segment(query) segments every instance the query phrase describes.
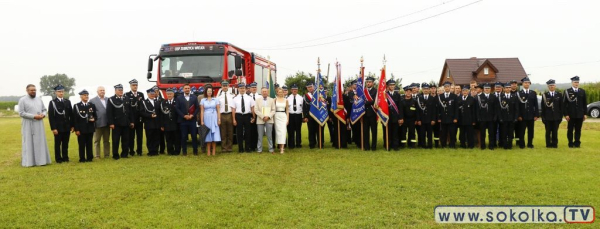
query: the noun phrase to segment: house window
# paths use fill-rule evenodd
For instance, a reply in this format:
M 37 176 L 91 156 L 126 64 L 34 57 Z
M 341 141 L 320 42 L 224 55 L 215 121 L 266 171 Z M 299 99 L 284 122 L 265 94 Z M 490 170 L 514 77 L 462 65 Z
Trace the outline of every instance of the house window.
M 447 78 L 450 78 L 450 71 L 448 67 L 447 72 Z
M 484 75 L 488 75 L 489 73 L 489 69 L 490 68 L 486 67 L 484 69 Z

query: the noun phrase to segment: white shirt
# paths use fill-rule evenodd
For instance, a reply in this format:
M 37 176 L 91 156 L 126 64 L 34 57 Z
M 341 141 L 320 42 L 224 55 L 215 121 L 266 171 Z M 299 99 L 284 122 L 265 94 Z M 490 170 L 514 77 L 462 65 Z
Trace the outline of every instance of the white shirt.
M 105 109 L 106 107 L 106 98 L 102 98 L 98 97 L 102 104 Z
M 227 112 L 225 112 L 226 105 L 227 106 L 231 107 L 233 104 L 233 95 L 229 90 L 226 92 L 220 91 L 219 94 L 218 99 L 220 106 L 219 112 L 223 114 L 223 113 L 231 113 L 231 109 L 228 109 Z M 227 103 L 225 103 L 225 97 L 227 97 Z
M 148 99 L 152 105 L 154 107 L 155 107 L 154 100 L 155 99 Z
M 184 96 L 187 102 L 188 101 L 190 100 L 190 95 L 192 94 L 184 94 Z
M 572 88 L 574 92 L 578 92 L 578 88 L 572 87 Z
M 505 96 L 510 99 L 510 93 L 505 93 Z
M 230 103 L 230 107 L 236 109 L 236 113 L 239 114 L 250 114 L 252 110 L 250 109 L 255 106 L 255 101 L 249 95 L 243 94 L 245 95 L 239 95 L 234 98 L 232 103 Z M 244 113 L 242 113 L 242 96 L 244 99 Z
M 255 101 L 257 101 L 255 100 L 261 96 L 261 95 L 257 93 L 250 93 L 249 96 L 251 98 Z
M 298 94 L 294 95 L 292 94 L 288 96 L 287 100 L 289 105 L 288 109 L 290 114 L 302 114 L 303 97 Z M 295 96 L 296 99 L 296 111 L 294 111 L 294 107 L 293 102 Z

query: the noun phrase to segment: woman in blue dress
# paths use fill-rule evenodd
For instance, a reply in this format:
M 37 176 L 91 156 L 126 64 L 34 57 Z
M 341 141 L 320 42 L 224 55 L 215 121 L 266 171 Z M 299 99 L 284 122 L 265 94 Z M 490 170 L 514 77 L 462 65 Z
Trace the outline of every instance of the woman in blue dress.
M 221 141 L 219 125 L 220 125 L 221 119 L 220 113 L 218 112 L 219 108 L 219 100 L 213 97 L 213 88 L 207 88 L 204 92 L 204 97 L 200 103 L 200 110 L 201 112 L 200 117 L 200 121 L 201 125 L 206 125 L 210 129 L 205 139 L 207 152 L 207 156 L 213 155 L 214 156 L 216 152 L 216 143 Z

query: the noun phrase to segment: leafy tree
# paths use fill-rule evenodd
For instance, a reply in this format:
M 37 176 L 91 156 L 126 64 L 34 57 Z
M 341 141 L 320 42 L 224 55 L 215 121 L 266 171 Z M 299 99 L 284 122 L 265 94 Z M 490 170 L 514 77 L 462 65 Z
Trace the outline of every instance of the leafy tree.
M 70 78 L 65 74 L 57 74 L 53 75 L 45 75 L 41 77 L 40 82 L 40 92 L 45 96 L 54 95 L 54 87 L 59 84 L 63 85 L 65 92 L 64 97 L 67 98 L 72 95 L 74 95 L 75 80 L 74 78 Z
M 298 71 L 296 74 L 287 76 L 285 80 L 285 85 L 288 86 L 288 87 L 291 92 L 291 86 L 295 84 L 298 86 L 298 94 L 304 94 L 307 92 L 306 87 L 307 83 L 310 82 L 314 82 L 315 80 L 315 76 L 310 73 L 306 73 L 302 71 Z

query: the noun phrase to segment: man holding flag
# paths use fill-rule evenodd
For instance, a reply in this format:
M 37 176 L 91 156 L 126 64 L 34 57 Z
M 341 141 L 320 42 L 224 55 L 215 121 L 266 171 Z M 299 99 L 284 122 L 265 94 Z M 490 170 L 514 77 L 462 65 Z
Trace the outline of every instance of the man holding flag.
M 346 111 L 344 108 L 344 103 L 347 99 L 346 95 L 343 94 L 343 89 L 341 81 L 341 65 L 338 63 L 336 63 L 337 74 L 334 82 L 334 86 L 332 95 L 331 100 L 331 108 L 330 110 L 333 115 L 329 118 L 332 120 L 334 133 L 333 143 L 334 147 L 338 149 L 343 148 L 347 148 L 347 143 L 346 134 L 343 132 L 346 131 Z
M 353 140 L 357 147 L 362 148 L 363 138 L 363 127 L 364 121 L 361 119 L 365 113 L 365 101 L 366 99 L 364 93 L 364 67 L 362 66 L 363 60 L 361 57 L 360 75 L 358 79 L 352 82 L 353 91 L 349 93 L 350 99 L 352 101 L 352 105 L 350 113 L 350 121 L 352 125 L 352 136 Z
M 399 93 L 395 92 L 396 83 L 392 78 L 386 82 L 387 86 L 387 90 L 385 93 L 387 100 L 387 104 L 389 108 L 389 120 L 387 126 L 382 124 L 382 127 L 386 130 L 384 133 L 384 139 L 387 150 L 394 149 L 392 150 L 397 151 L 399 146 L 397 139 L 398 139 L 398 128 L 403 118 L 401 103 L 400 104 L 401 98 Z M 388 142 L 391 138 L 391 140 L 388 144 Z M 388 134 L 389 132 L 389 138 Z
M 367 151 L 371 150 L 376 151 L 377 135 L 377 115 L 375 111 L 375 99 L 377 95 L 377 90 L 373 86 L 374 77 L 366 77 L 366 84 L 367 88 L 364 90 L 365 100 L 365 114 L 363 118 L 363 138 L 364 150 Z M 371 133 L 371 138 L 368 137 Z M 372 144 L 370 140 L 370 138 L 372 140 Z
M 387 99 L 386 95 L 385 66 L 385 56 L 384 58 L 384 66 L 382 70 L 377 91 L 377 96 L 375 100 L 375 104 L 374 106 L 378 119 L 381 121 L 385 131 L 387 132 L 387 128 L 388 124 L 389 116 L 389 108 Z M 387 144 L 383 146 L 389 151 L 389 139 L 386 138 L 384 141 Z M 375 150 L 375 140 L 372 149 Z M 376 140 L 376 134 L 374 138 Z M 390 136 L 385 136 L 388 137 Z
M 307 110 L 309 110 L 309 115 L 313 118 L 309 120 L 309 146 L 312 150 L 316 145 L 316 139 L 320 140 L 319 141 L 319 148 L 323 148 L 324 140 L 324 131 L 323 127 L 328 120 L 328 116 L 327 103 L 324 97 L 324 92 L 320 90 L 314 90 L 314 85 L 311 90 L 309 87 L 309 93 L 312 93 L 312 98 L 308 98 L 309 106 Z M 315 85 L 322 85 L 322 77 L 320 71 L 320 61 L 319 64 L 319 69 L 317 75 Z M 311 125 L 314 132 L 312 134 L 312 139 L 311 136 Z M 314 136 L 316 132 L 319 136 Z M 313 120 L 313 124 L 310 123 Z

